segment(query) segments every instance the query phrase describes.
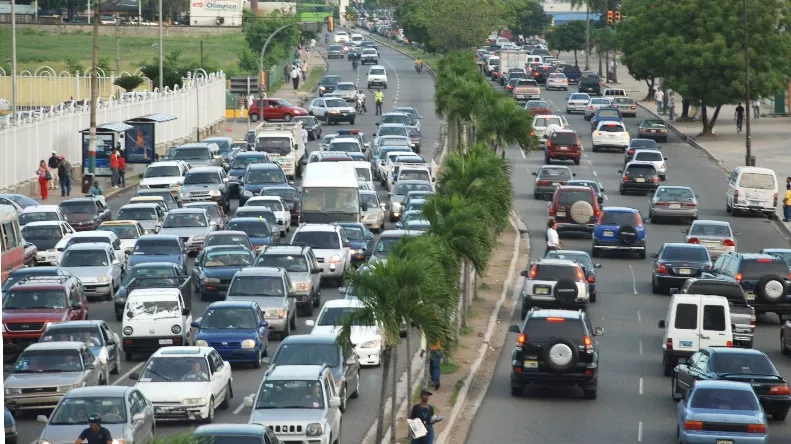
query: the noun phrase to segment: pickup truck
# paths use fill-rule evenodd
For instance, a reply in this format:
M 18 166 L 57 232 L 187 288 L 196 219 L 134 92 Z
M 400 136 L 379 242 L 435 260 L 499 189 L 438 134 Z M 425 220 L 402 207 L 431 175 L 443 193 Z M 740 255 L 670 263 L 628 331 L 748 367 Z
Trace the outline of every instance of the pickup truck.
M 513 95 L 517 102 L 525 102 L 532 99 L 540 99 L 541 95 L 540 87 L 536 81 L 532 79 L 526 79 L 522 80 L 519 80 L 514 87 Z
M 748 348 L 752 348 L 756 322 L 755 308 L 747 303 L 746 294 L 739 283 L 717 279 L 701 278 L 689 278 L 677 292 L 687 294 L 715 295 L 725 297 L 729 300 L 731 322 L 734 326 L 733 331 L 733 345 Z M 671 289 L 671 294 L 675 293 L 677 289 Z

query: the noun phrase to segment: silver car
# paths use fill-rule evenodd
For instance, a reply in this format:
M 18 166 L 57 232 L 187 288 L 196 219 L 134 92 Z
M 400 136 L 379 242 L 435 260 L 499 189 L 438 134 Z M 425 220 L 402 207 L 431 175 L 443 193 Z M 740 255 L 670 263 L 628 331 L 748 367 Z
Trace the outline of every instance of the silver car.
M 387 124 L 377 125 L 379 126 L 376 133 L 374 135 L 373 146 L 383 146 L 380 142 L 381 139 L 386 136 L 400 136 L 404 137 L 409 138 L 409 132 L 406 125 L 394 123 Z M 395 144 L 389 143 L 386 145 L 393 145 Z
M 659 186 L 655 192 L 651 200 L 649 208 L 649 217 L 653 223 L 665 219 L 690 219 L 695 220 L 698 216 L 698 208 L 697 197 L 691 188 L 683 186 Z
M 123 264 L 117 257 L 111 245 L 100 243 L 81 243 L 68 246 L 64 251 L 61 258 L 60 266 L 81 280 L 86 296 L 98 296 L 108 300 L 112 299 L 116 289 L 121 285 Z
M 167 160 L 181 160 L 187 162 L 191 167 L 206 166 L 216 166 L 221 167 L 223 163 L 222 157 L 220 155 L 218 145 L 214 143 L 193 142 L 174 147 L 169 150 L 166 156 Z
M 537 172 L 531 173 L 536 176 L 534 190 L 534 198 L 539 199 L 543 197 L 548 198 L 552 198 L 556 188 L 562 185 L 566 185 L 577 174 L 572 172 L 570 168 L 566 166 L 548 166 L 546 165 L 539 168 Z
M 218 167 L 199 167 L 197 168 L 192 168 L 185 176 L 180 192 L 181 201 L 185 203 L 192 202 L 215 202 L 219 203 L 226 213 L 230 210 L 230 190 L 229 179 L 224 170 Z
M 285 269 L 256 266 L 242 269 L 235 274 L 229 286 L 226 299 L 232 301 L 253 301 L 258 303 L 269 326 L 270 332 L 276 332 L 283 338 L 289 336 L 292 330 L 297 329 L 296 294 L 293 290 L 294 286 Z
M 106 378 L 109 373 L 106 366 L 90 350 L 83 342 L 65 341 L 63 342 L 48 342 L 31 344 L 22 352 L 4 383 L 5 393 L 5 404 L 11 411 L 32 410 L 54 408 L 66 392 L 76 387 L 104 385 L 108 382 Z
M 577 112 L 585 112 L 587 106 L 591 99 L 588 93 L 573 93 L 568 96 L 565 110 L 567 114 L 571 114 Z
M 153 440 L 154 426 L 153 405 L 139 390 L 129 386 L 120 385 L 118 386 L 107 386 L 74 388 L 66 394 L 49 417 L 42 415 L 37 416 L 38 421 L 46 424 L 38 439 L 37 443 L 72 443 L 87 426 L 87 415 L 98 412 L 102 418 L 102 427 L 108 429 L 114 441 L 130 443 L 144 443 Z
M 286 270 L 293 285 L 296 296 L 297 313 L 305 316 L 312 316 L 314 307 L 320 307 L 320 276 L 321 270 L 310 247 L 306 246 L 278 245 L 269 245 L 258 256 L 255 266 L 260 267 L 282 268 Z
M 705 246 L 713 260 L 720 255 L 724 253 L 736 252 L 736 241 L 735 236 L 739 234 L 733 232 L 729 223 L 725 221 L 707 220 L 695 220 L 689 228 L 683 231 L 686 235 L 685 242 L 690 243 L 701 244 Z
M 124 205 L 120 208 L 116 216 L 116 220 L 131 220 L 139 222 L 145 231 L 145 234 L 156 234 L 160 229 L 165 217 L 165 214 L 160 205 L 156 203 L 136 203 Z
M 632 161 L 647 162 L 651 163 L 656 170 L 660 180 L 666 180 L 667 176 L 667 168 L 666 163 L 667 159 L 660 150 L 637 149 L 634 153 Z
M 359 192 L 361 207 L 362 207 L 361 214 L 362 222 L 366 224 L 371 230 L 377 233 L 382 231 L 384 229 L 386 210 L 386 204 L 379 201 L 378 193 L 374 190 L 362 190 Z
M 291 242 L 310 246 L 317 259 L 318 264 L 322 268 L 321 279 L 334 281 L 338 287 L 343 286 L 346 271 L 351 267 L 351 256 L 350 243 L 340 226 L 333 224 L 302 224 L 295 232 Z
M 208 214 L 205 209 L 199 208 L 182 208 L 170 211 L 164 222 L 159 234 L 178 236 L 187 247 L 191 254 L 197 254 L 203 247 L 206 235 L 217 229 L 216 223 L 210 219 Z
M 610 99 L 604 98 L 600 98 L 592 97 L 585 107 L 584 114 L 585 120 L 591 120 L 594 115 L 599 108 L 606 107 L 611 107 L 612 103 Z
M 400 180 L 395 184 L 393 186 L 393 190 L 389 192 L 390 200 L 390 221 L 394 222 L 398 221 L 403 210 L 403 202 L 407 194 L 411 191 L 434 191 L 433 186 L 430 181 L 420 180 Z
M 225 223 L 225 215 L 223 209 L 215 202 L 192 202 L 184 205 L 184 208 L 201 208 L 206 210 L 208 214 L 211 221 L 215 222 L 218 230 L 223 230 Z
M 615 97 L 612 101 L 613 106 L 618 109 L 623 117 L 637 117 L 637 105 L 634 99 L 630 97 Z
M 336 97 L 344 99 L 348 103 L 356 103 L 356 99 L 358 94 L 358 90 L 356 86 L 353 82 L 340 82 L 336 87 L 336 89 L 330 93 L 327 94 L 323 97 Z

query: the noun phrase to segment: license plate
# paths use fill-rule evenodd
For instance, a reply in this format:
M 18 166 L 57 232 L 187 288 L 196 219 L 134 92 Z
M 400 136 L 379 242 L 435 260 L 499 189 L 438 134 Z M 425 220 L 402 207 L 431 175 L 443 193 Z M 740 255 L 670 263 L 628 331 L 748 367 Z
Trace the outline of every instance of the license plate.
M 173 344 L 173 340 L 171 339 L 161 339 L 158 341 L 160 345 L 171 345 Z
M 603 234 L 605 236 L 610 237 L 614 235 L 613 231 L 604 231 Z
M 646 182 L 645 181 L 645 179 L 643 178 L 635 178 L 635 182 L 642 183 Z
M 746 300 L 755 300 L 755 293 L 753 292 L 746 292 Z
M 761 201 L 755 200 L 750 200 L 750 204 L 753 205 L 759 206 L 763 203 Z
M 677 209 L 681 208 L 681 205 L 679 204 L 670 204 L 669 207 L 671 209 Z
M 559 150 L 566 151 L 568 150 L 568 147 L 559 147 Z
M 716 444 L 734 444 L 734 442 L 733 440 L 725 439 L 717 439 L 715 443 Z
M 691 273 L 691 269 L 687 268 L 683 268 L 679 269 L 679 274 L 684 275 L 690 275 Z
M 518 98 L 525 98 L 525 96 L 520 94 L 515 96 Z
M 538 295 L 548 295 L 549 293 L 549 288 L 545 287 L 536 287 L 535 289 L 535 293 Z
M 558 182 L 553 182 L 552 185 L 556 187 L 562 185 Z
M 523 364 L 524 368 L 538 369 L 538 361 L 536 360 L 525 360 Z
M 689 348 L 693 346 L 693 345 L 692 341 L 680 341 L 679 344 L 679 346 L 685 348 Z
M 558 212 L 556 213 L 557 217 L 566 217 L 566 212 Z

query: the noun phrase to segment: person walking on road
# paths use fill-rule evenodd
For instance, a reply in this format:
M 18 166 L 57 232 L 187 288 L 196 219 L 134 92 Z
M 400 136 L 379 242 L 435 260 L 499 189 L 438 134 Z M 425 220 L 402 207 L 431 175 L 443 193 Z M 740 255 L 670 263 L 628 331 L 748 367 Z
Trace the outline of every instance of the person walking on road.
M 420 403 L 414 405 L 411 410 L 408 419 L 419 419 L 423 424 L 427 431 L 426 435 L 420 438 L 411 439 L 411 444 L 433 444 L 434 434 L 433 424 L 434 414 L 434 409 L 428 402 L 433 393 L 423 388 L 420 395 L 421 399 Z
M 306 61 L 301 64 L 301 70 L 302 80 L 304 83 L 307 79 L 308 69 L 307 63 Z
M 755 99 L 751 101 L 751 106 L 753 110 L 754 114 L 754 119 L 757 119 L 756 120 L 760 118 L 760 111 L 761 103 L 760 99 Z
M 294 91 L 295 90 L 297 90 L 299 86 L 300 78 L 300 73 L 299 68 L 295 65 L 292 69 L 290 75 L 292 82 Z
M 375 95 L 375 115 L 379 117 L 382 113 L 382 109 L 384 98 L 384 96 L 381 90 L 377 90 L 376 94 Z
M 315 38 L 312 38 L 310 41 L 311 52 L 314 52 L 315 54 L 316 48 L 316 42 Z
M 109 166 L 111 170 L 111 186 L 114 188 L 118 188 L 119 182 L 119 157 L 117 148 L 114 148 L 109 158 Z
M 48 166 L 51 172 L 52 180 L 50 180 L 49 187 L 50 190 L 54 190 L 57 188 L 58 180 L 58 173 L 57 173 L 59 165 L 60 160 L 56 153 L 56 151 L 52 151 L 51 156 L 48 160 Z
M 791 222 L 791 183 L 786 183 L 786 191 L 785 196 L 783 202 L 783 211 L 784 217 L 783 222 Z
M 52 176 L 46 161 L 42 160 L 41 159 L 39 167 L 36 171 L 36 175 L 40 186 L 40 192 L 42 200 L 47 200 L 48 196 L 48 191 L 49 181 L 52 180 Z
M 60 184 L 61 196 L 64 197 L 70 196 L 71 188 L 71 175 L 72 165 L 66 160 L 64 156 L 60 156 L 60 160 L 58 170 L 58 175 Z
M 742 132 L 742 127 L 745 114 L 745 109 L 741 103 L 740 101 L 738 105 L 735 110 L 734 118 L 736 121 L 737 132 L 740 133 Z
M 662 107 L 664 98 L 664 94 L 662 90 L 658 88 L 657 89 L 654 95 L 654 99 L 656 103 L 657 113 L 661 115 L 662 113 Z
M 309 135 L 307 130 L 304 126 L 302 129 L 301 135 L 303 143 L 304 146 L 307 147 L 309 139 Z
M 675 96 L 674 92 L 673 91 L 669 91 L 668 93 L 667 108 L 669 116 L 670 122 L 674 121 Z
M 122 149 L 118 157 L 118 164 L 119 180 L 118 185 L 122 188 L 126 186 L 125 180 L 125 176 L 126 164 L 125 156 Z
M 546 237 L 546 249 L 545 256 L 551 251 L 555 251 L 563 247 L 563 243 L 559 240 L 559 236 L 557 230 L 557 223 L 555 219 L 550 219 L 547 224 Z
M 422 358 L 427 350 L 429 354 L 429 374 L 431 386 L 437 390 L 440 388 L 440 380 L 441 374 L 440 367 L 442 358 L 441 345 L 439 341 L 437 341 L 429 346 L 427 343 L 427 339 L 424 333 L 421 336 L 421 356 Z

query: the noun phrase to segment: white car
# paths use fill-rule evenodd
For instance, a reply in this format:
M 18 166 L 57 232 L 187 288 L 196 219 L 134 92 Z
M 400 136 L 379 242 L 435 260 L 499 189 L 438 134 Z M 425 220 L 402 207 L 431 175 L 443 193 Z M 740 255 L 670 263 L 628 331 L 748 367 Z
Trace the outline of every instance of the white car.
M 215 349 L 207 347 L 180 346 L 161 348 L 152 355 L 145 364 L 141 374 L 135 373 L 130 374 L 130 379 L 139 381 L 134 385 L 149 400 L 154 404 L 154 417 L 156 421 L 194 421 L 213 422 L 216 408 L 228 409 L 232 395 L 232 372 L 230 364 L 222 359 Z
M 350 39 L 350 43 L 355 46 L 359 46 L 364 39 L 363 35 L 358 33 L 353 33 Z
M 367 208 L 366 210 L 361 210 L 362 222 L 366 224 L 373 232 L 380 232 L 384 229 L 386 210 L 386 205 L 384 202 L 380 202 L 377 191 L 373 190 L 363 190 L 359 191 L 361 205 L 365 204 Z
M 179 160 L 161 161 L 152 163 L 147 167 L 142 180 L 139 185 L 140 189 L 157 188 L 166 188 L 170 190 L 172 194 L 177 195 L 184 180 L 184 177 L 189 169 L 189 165 L 185 161 Z
M 556 125 L 562 128 L 568 128 L 569 126 L 565 118 L 565 117 L 557 115 L 539 115 L 534 117 L 533 122 L 533 128 L 535 135 L 539 140 L 543 140 L 545 135 L 548 135 L 547 130 L 550 125 Z
M 601 149 L 620 149 L 624 151 L 627 149 L 630 143 L 630 136 L 626 127 L 622 122 L 612 121 L 603 121 L 598 124 L 596 129 L 592 134 L 592 150 L 595 152 Z
M 348 43 L 350 40 L 349 34 L 347 32 L 343 31 L 336 31 L 334 34 L 334 42 L 337 43 Z
M 322 308 L 316 320 L 306 320 L 306 326 L 312 327 L 311 334 L 337 335 L 340 328 L 340 321 L 343 317 L 362 309 L 364 305 L 358 300 L 337 299 L 326 302 Z M 379 328 L 375 325 L 353 325 L 351 329 L 351 341 L 355 352 L 361 365 L 376 366 L 380 365 L 380 358 L 383 347 L 381 334 Z
M 122 241 L 114 232 L 101 230 L 102 231 L 90 231 L 76 232 L 64 239 L 62 244 L 59 242 L 55 249 L 62 253 L 63 250 L 69 246 L 82 243 L 95 243 L 108 244 L 112 247 L 115 254 L 115 259 L 122 264 L 126 264 L 127 257 L 126 250 L 130 250 L 134 248 L 135 240 L 131 244 L 124 245 Z
M 403 151 L 398 151 L 388 152 L 387 156 L 384 160 L 380 165 L 380 174 L 381 182 L 383 186 L 388 186 L 388 183 L 392 181 L 392 167 L 399 156 L 414 156 L 414 154 L 411 150 L 407 151 L 406 149 Z
M 290 231 L 291 219 L 291 214 L 286 203 L 278 196 L 255 196 L 250 198 L 246 201 L 245 206 L 262 206 L 271 209 L 274 213 L 278 221 L 281 235 L 285 235 L 285 233 Z
M 567 98 L 566 109 L 566 114 L 571 114 L 575 112 L 582 112 L 584 113 L 587 106 L 590 101 L 590 96 L 586 93 L 573 93 Z
M 357 138 L 349 137 L 335 137 L 326 148 L 322 149 L 322 151 L 333 152 L 354 152 L 363 153 L 363 146 Z
M 599 108 L 607 107 L 611 107 L 612 103 L 610 99 L 601 97 L 591 97 L 585 108 L 584 113 L 584 119 L 590 121 L 595 114 Z
M 40 205 L 38 206 L 30 206 L 23 209 L 19 216 L 18 222 L 20 227 L 23 227 L 27 224 L 32 222 L 51 221 L 62 221 L 66 222 L 66 218 L 65 215 L 58 205 Z
M 646 162 L 651 162 L 659 175 L 660 180 L 666 180 L 667 173 L 666 158 L 661 151 L 650 149 L 639 149 L 635 151 L 631 161 Z
M 135 353 L 151 353 L 164 346 L 183 345 L 189 342 L 192 317 L 184 302 L 181 292 L 179 288 L 145 288 L 132 290 L 129 294 L 123 311 L 124 315 L 122 323 L 123 346 L 127 362 L 131 361 Z
M 553 73 L 546 79 L 546 89 L 549 90 L 557 89 L 558 90 L 568 90 L 568 78 L 562 73 Z
M 337 123 L 341 121 L 348 122 L 353 125 L 356 117 L 356 110 L 352 107 L 342 98 L 330 97 L 325 98 L 321 97 L 313 99 L 308 109 L 309 114 L 315 116 L 328 124 Z
M 64 248 L 66 241 L 77 232 L 66 222 L 62 221 L 44 221 L 42 222 L 33 222 L 29 223 L 22 228 L 21 233 L 25 240 L 32 242 L 37 246 L 38 250 L 36 257 L 36 263 L 39 265 L 58 265 L 62 252 L 57 250 L 58 246 Z
M 374 65 L 369 68 L 367 79 L 367 84 L 368 90 L 375 86 L 376 87 L 381 87 L 387 89 L 388 78 L 387 77 L 387 72 L 384 66 L 380 65 Z

